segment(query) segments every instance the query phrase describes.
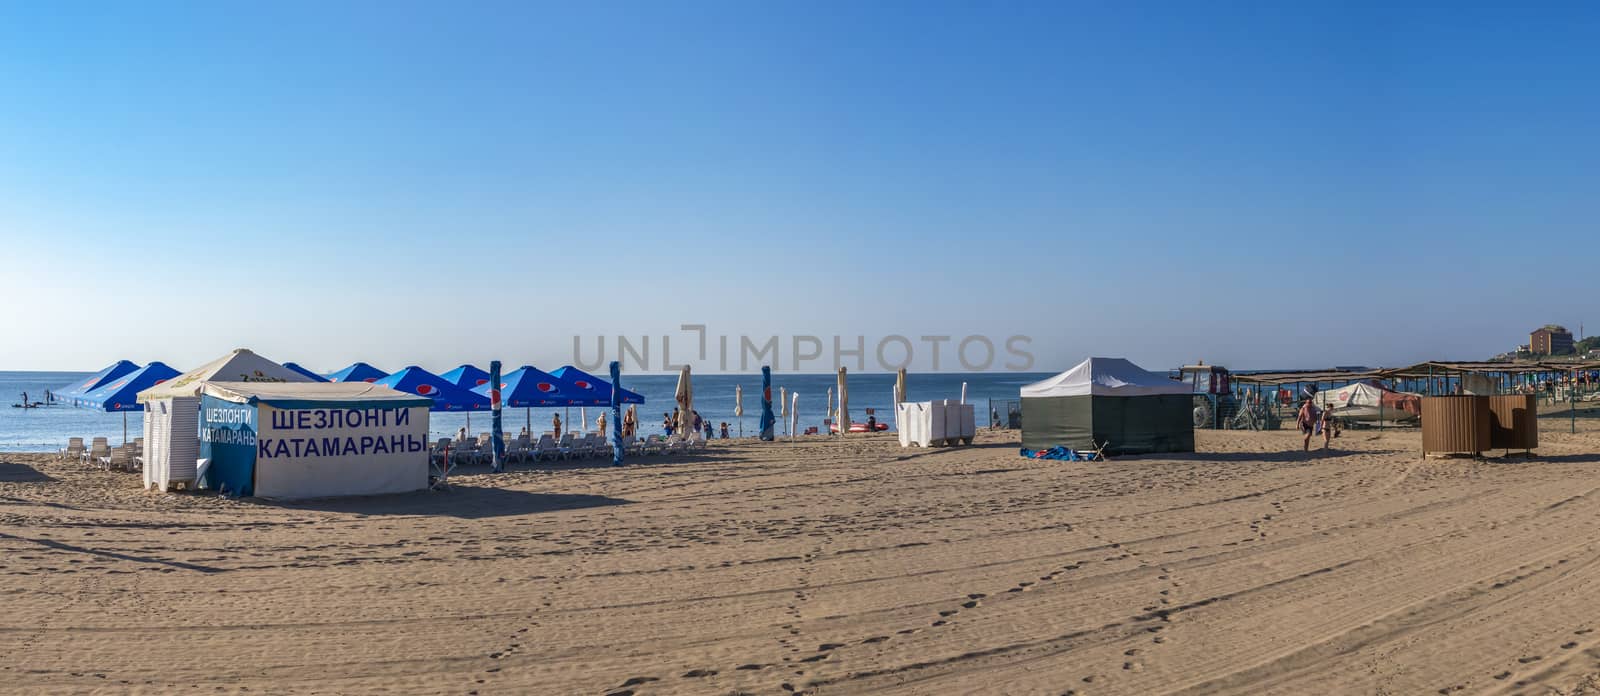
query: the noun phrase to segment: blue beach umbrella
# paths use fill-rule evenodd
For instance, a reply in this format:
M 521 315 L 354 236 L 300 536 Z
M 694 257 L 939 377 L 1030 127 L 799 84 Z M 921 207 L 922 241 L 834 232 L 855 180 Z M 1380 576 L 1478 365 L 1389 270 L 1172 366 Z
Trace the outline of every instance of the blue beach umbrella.
M 143 411 L 145 407 L 137 401 L 138 393 L 178 376 L 180 372 L 160 362 L 156 361 L 114 380 L 87 394 L 73 399 L 73 405 L 78 408 L 109 412 L 121 412 L 123 416 L 124 444 L 128 441 L 126 413 L 130 411 Z
M 459 387 L 440 376 L 413 365 L 405 368 L 387 377 L 377 380 L 374 384 L 389 387 L 399 391 L 425 396 L 433 400 L 432 411 L 460 412 L 489 410 L 489 398 Z
M 374 367 L 364 362 L 357 362 L 338 371 L 324 375 L 329 382 L 363 382 L 372 383 L 389 375 L 389 373 Z
M 577 402 L 572 405 L 597 406 L 605 406 L 610 404 L 612 384 L 572 366 L 564 366 L 550 373 L 562 381 L 562 390 L 574 396 Z M 627 404 L 642 404 L 646 402 L 642 395 L 624 388 L 620 390 L 621 402 Z
M 139 365 L 127 360 L 119 360 L 88 377 L 56 392 L 56 396 L 70 404 L 76 406 L 76 400 L 83 397 L 89 393 L 139 369 Z
M 294 362 L 286 362 L 281 365 L 286 368 L 305 376 L 315 382 L 329 382 L 329 380 L 321 375 L 301 366 Z
M 526 426 L 532 432 L 531 407 L 555 407 L 579 405 L 578 397 L 563 390 L 564 380 L 530 366 L 522 366 L 501 378 L 500 390 L 503 407 L 516 408 L 525 408 Z M 487 397 L 492 386 L 490 382 L 486 381 L 471 391 Z M 564 420 L 570 421 L 570 412 Z
M 548 407 L 578 405 L 576 397 L 562 390 L 563 380 L 530 366 L 522 366 L 503 377 L 500 385 L 503 404 L 508 407 Z M 491 385 L 486 383 L 471 390 L 481 395 L 487 397 Z
M 456 368 L 441 374 L 440 377 L 461 388 L 471 390 L 488 383 L 491 375 L 486 371 L 471 364 L 462 364 Z

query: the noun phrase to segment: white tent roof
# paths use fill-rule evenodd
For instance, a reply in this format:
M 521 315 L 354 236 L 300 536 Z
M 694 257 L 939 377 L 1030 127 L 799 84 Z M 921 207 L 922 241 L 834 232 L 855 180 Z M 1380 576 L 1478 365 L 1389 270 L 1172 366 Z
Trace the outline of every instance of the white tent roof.
M 362 382 L 319 383 L 315 382 L 286 383 L 260 382 L 204 382 L 202 390 L 204 395 L 240 402 L 256 398 L 266 401 L 279 400 L 312 401 L 348 401 L 405 402 L 432 406 L 431 398 L 399 391 L 386 386 Z
M 197 368 L 138 393 L 139 404 L 154 400 L 199 396 L 203 382 L 213 381 L 260 382 L 267 383 L 282 382 L 307 383 L 310 378 L 251 352 L 241 348 Z
M 1050 378 L 1024 386 L 1020 389 L 1022 397 L 1053 397 L 1091 395 L 1102 396 L 1139 396 L 1165 394 L 1190 394 L 1192 388 L 1185 383 L 1171 379 L 1164 375 L 1148 372 L 1126 359 L 1116 358 L 1091 357 L 1069 370 Z

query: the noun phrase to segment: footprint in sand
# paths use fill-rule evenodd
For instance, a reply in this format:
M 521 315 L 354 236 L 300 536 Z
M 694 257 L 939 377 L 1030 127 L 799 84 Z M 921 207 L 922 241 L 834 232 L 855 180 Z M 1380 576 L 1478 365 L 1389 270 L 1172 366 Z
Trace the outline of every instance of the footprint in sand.
M 1507 671 L 1494 675 L 1493 679 L 1499 680 L 1503 680 L 1507 679 L 1511 676 L 1511 672 Z
M 1530 656 L 1519 658 L 1518 662 L 1522 664 L 1526 664 L 1540 660 L 1543 656 L 1539 656 Z
M 713 676 L 719 673 L 715 670 L 703 669 L 694 669 L 681 674 L 682 678 L 700 678 Z
M 862 644 L 873 644 L 883 642 L 888 640 L 890 636 L 872 636 L 861 641 Z M 914 630 L 916 629 L 908 629 L 908 631 Z
M 1576 642 L 1568 642 L 1561 645 L 1561 649 L 1570 649 L 1574 648 L 1579 644 Z
M 962 604 L 961 607 L 969 609 L 975 608 L 980 605 L 980 601 L 974 600 Z
M 651 682 L 659 681 L 659 678 L 650 676 L 637 676 L 628 679 L 622 684 L 620 688 L 625 688 L 639 685 Z

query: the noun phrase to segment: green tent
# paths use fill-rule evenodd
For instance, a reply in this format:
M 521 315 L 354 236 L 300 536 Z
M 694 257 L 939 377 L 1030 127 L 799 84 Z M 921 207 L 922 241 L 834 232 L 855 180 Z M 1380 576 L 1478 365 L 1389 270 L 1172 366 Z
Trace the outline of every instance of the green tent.
M 1021 387 L 1022 417 L 1022 446 L 1033 450 L 1061 446 L 1077 450 L 1104 449 L 1109 454 L 1134 454 L 1194 451 L 1192 393 L 1186 384 L 1149 372 L 1122 358 L 1089 358 L 1070 370 L 1051 378 Z

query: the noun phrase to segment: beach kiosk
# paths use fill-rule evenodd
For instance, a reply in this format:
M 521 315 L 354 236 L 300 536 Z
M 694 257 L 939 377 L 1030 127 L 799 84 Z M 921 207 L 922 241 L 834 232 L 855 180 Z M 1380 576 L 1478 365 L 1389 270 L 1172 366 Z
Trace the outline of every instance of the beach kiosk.
M 1021 387 L 1022 421 L 1022 447 L 1038 450 L 1059 446 L 1088 451 L 1100 449 L 1112 454 L 1131 454 L 1194 451 L 1192 391 L 1189 385 L 1143 369 L 1126 359 L 1092 357 L 1062 374 Z
M 400 493 L 428 488 L 428 433 L 431 398 L 363 382 L 299 383 L 205 382 L 200 399 L 200 458 L 208 462 L 199 484 L 232 495 L 288 499 Z
M 208 380 L 261 383 L 307 383 L 310 378 L 242 348 L 173 378 L 138 393 L 136 402 L 144 407 L 145 462 L 142 468 L 143 483 L 146 489 L 154 487 L 164 491 L 177 484 L 194 485 L 200 454 L 199 419 L 201 386 Z

